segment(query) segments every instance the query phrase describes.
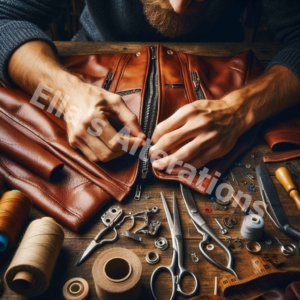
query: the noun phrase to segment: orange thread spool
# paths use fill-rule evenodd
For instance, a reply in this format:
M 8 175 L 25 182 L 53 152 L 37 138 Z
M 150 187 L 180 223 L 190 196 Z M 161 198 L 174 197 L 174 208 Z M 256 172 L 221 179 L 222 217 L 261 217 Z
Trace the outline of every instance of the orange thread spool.
M 3 194 L 0 203 L 0 251 L 5 251 L 6 247 L 15 244 L 18 237 L 24 224 L 31 207 L 31 201 L 21 192 L 16 190 L 12 190 Z

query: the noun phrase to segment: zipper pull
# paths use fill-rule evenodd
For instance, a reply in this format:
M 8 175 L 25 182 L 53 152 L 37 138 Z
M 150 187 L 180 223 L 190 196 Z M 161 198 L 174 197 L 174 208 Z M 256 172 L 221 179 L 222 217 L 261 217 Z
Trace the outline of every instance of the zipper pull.
M 142 188 L 141 184 L 137 184 L 135 193 L 134 200 L 139 201 L 141 197 L 141 194 Z
M 152 46 L 151 46 L 150 50 L 151 48 L 151 52 L 152 54 L 151 59 L 154 60 L 156 59 L 156 47 Z

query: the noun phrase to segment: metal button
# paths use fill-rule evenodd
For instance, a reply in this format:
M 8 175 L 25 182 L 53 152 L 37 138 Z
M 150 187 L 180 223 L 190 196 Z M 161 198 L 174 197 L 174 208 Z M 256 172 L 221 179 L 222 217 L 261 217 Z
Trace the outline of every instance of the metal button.
M 136 54 L 137 57 L 141 55 L 140 51 L 139 53 L 138 51 Z
M 173 55 L 174 52 L 171 50 L 167 50 L 167 54 L 172 55 Z

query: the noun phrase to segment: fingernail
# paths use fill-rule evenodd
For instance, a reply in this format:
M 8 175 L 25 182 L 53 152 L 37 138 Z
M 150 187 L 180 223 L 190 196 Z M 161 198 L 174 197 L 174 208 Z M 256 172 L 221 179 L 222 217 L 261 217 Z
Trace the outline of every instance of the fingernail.
M 153 168 L 158 169 L 163 169 L 164 167 L 163 163 L 162 163 L 158 160 L 154 160 L 152 164 Z

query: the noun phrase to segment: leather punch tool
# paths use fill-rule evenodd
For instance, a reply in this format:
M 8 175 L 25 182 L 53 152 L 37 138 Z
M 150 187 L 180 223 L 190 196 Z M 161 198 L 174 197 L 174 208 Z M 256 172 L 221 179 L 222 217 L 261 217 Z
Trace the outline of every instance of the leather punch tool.
M 205 222 L 205 221 L 200 214 L 194 199 L 190 190 L 187 186 L 180 184 L 182 196 L 191 220 L 195 227 L 198 233 L 202 235 L 203 237 L 202 241 L 199 244 L 199 248 L 201 252 L 208 261 L 217 267 L 225 271 L 229 272 L 238 278 L 237 274 L 232 267 L 233 260 L 232 255 L 228 248 L 221 241 L 212 231 Z M 213 259 L 205 252 L 204 248 L 210 238 L 213 240 L 224 250 L 228 257 L 228 261 L 227 266 L 223 266 Z

